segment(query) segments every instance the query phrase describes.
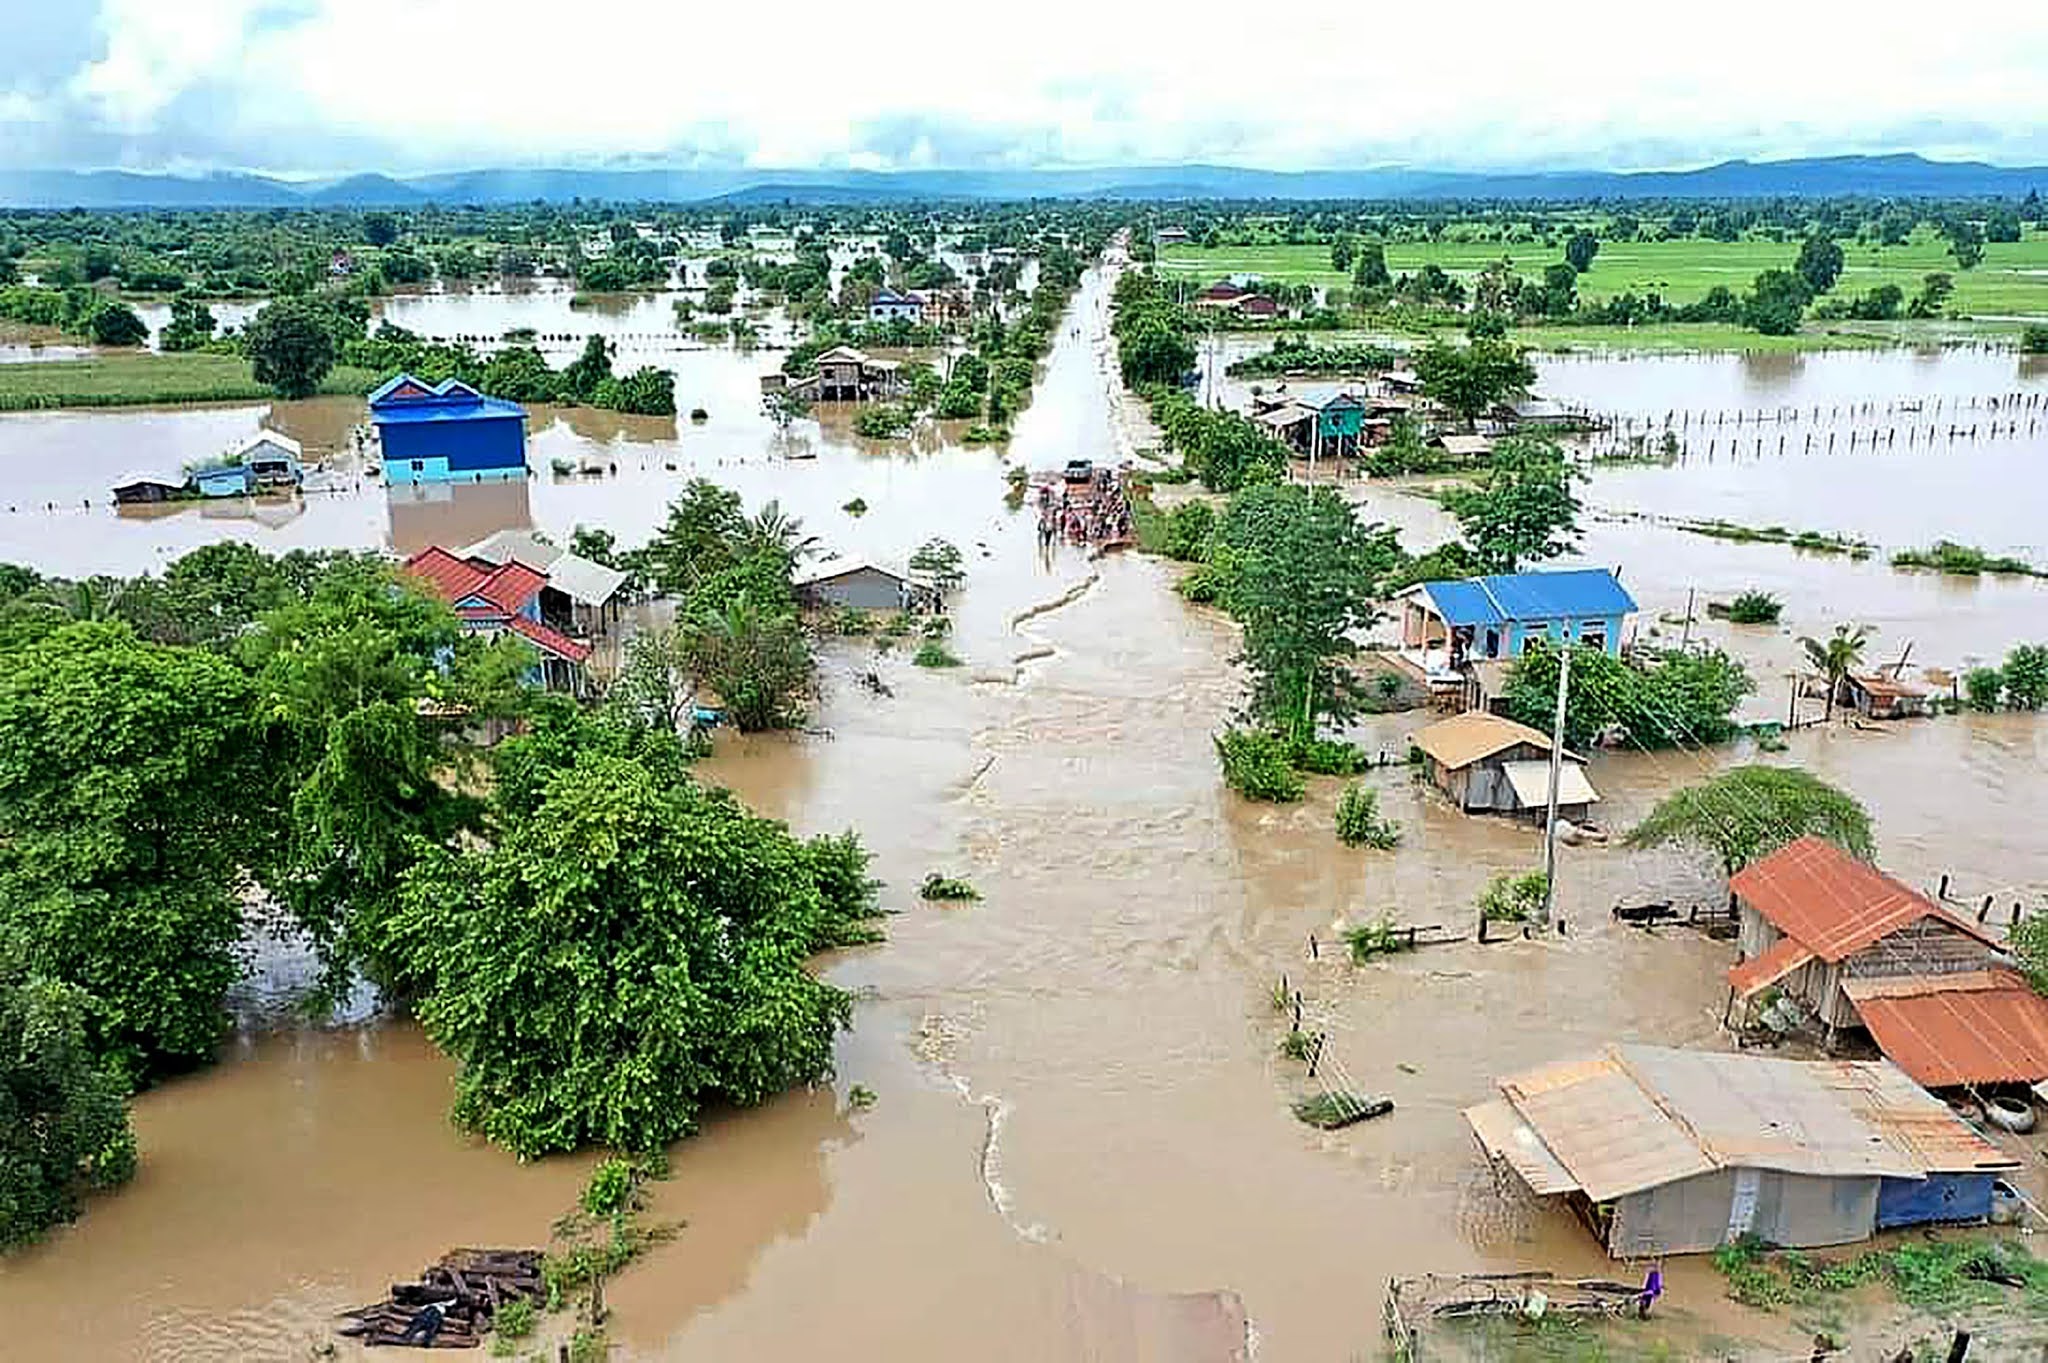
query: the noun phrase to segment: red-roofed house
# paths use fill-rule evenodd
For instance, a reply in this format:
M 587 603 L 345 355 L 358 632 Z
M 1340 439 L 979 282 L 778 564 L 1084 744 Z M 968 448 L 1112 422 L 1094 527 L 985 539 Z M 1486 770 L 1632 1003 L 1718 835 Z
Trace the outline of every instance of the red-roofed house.
M 493 636 L 509 630 L 531 644 L 541 656 L 538 678 L 549 690 L 579 691 L 583 682 L 583 665 L 592 652 L 590 645 L 566 634 L 541 619 L 540 596 L 549 579 L 545 573 L 512 559 L 500 564 L 459 556 L 437 546 L 419 552 L 406 560 L 404 568 L 454 609 L 469 632 Z
M 2048 1003 L 2017 985 L 2001 942 L 1986 929 L 1824 840 L 1809 835 L 1743 868 L 1730 881 L 1739 917 L 1740 962 L 1728 972 L 1733 998 L 1748 1004 L 1772 988 L 1801 1002 L 1832 1035 L 1845 1028 L 1867 1027 L 1887 1054 L 1923 1083 L 1944 1082 L 1945 1070 L 1929 1063 L 1934 1049 L 1908 1044 L 1913 1015 L 1931 1023 L 1939 1016 L 1976 1014 L 1994 993 L 2011 1017 L 2006 1041 L 1984 1039 L 1967 1065 L 1977 1071 L 2000 1070 L 2011 1079 L 2048 1077 L 2048 1032 Z M 1943 996 L 1963 991 L 1975 995 L 1959 1013 Z M 1999 988 L 1988 990 L 1983 981 L 1996 977 Z M 1959 1023 L 1946 1033 L 1968 1031 Z

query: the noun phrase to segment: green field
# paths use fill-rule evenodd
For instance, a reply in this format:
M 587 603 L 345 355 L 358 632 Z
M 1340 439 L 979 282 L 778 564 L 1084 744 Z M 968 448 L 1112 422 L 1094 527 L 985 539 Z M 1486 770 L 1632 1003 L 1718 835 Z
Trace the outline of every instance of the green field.
M 273 390 L 254 381 L 248 361 L 238 356 L 195 353 L 161 355 L 140 351 L 114 351 L 90 359 L 0 364 L 0 411 L 264 400 L 275 397 Z M 324 394 L 361 395 L 374 385 L 377 377 L 364 370 L 338 369 L 329 374 L 320 391 Z
M 1896 284 L 1909 299 L 1918 291 L 1925 274 L 1943 270 L 1956 282 L 1950 305 L 1961 316 L 2048 318 L 2048 235 L 2033 229 L 2020 242 L 1987 244 L 1983 262 L 1971 271 L 1958 271 L 1944 241 L 1923 227 L 1907 243 L 1890 248 L 1844 241 L 1845 268 L 1833 294 L 1850 297 L 1883 283 Z M 1717 283 L 1741 293 L 1762 270 L 1792 267 L 1800 244 L 1747 239 L 1730 243 L 1689 238 L 1658 242 L 1605 243 L 1578 286 L 1582 297 L 1597 300 L 1625 292 L 1657 292 L 1674 305 L 1696 301 Z M 1172 247 L 1162 254 L 1161 271 L 1207 282 L 1240 272 L 1283 282 L 1346 286 L 1349 279 L 1330 268 L 1328 246 L 1268 244 L 1207 249 L 1198 246 Z M 1563 258 L 1562 247 L 1492 242 L 1396 242 L 1385 247 L 1389 268 L 1398 275 L 1433 263 L 1454 274 L 1468 276 L 1505 254 L 1519 272 L 1532 278 Z

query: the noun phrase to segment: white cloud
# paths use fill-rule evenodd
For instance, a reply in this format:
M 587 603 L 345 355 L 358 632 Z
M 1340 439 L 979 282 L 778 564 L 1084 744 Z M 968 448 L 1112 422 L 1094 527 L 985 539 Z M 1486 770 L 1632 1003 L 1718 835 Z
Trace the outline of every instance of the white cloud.
M 1214 161 L 1292 168 L 1398 161 L 1445 166 L 1687 164 L 1728 156 L 1901 148 L 2048 161 L 2048 7 L 2037 0 L 1982 0 L 1963 25 L 1887 16 L 1888 0 L 1731 0 L 1676 23 L 1668 8 L 1629 0 L 1586 0 L 1565 10 L 1513 0 L 1375 10 L 1344 0 L 1300 0 L 1272 19 L 1207 0 L 1055 0 L 992 12 L 947 0 L 904 0 L 864 8 L 802 0 L 772 6 L 676 5 L 673 0 L 607 0 L 570 8 L 527 0 L 306 0 L 281 13 L 273 0 L 102 0 L 103 54 L 71 75 L 69 88 L 96 124 L 156 150 L 187 136 L 267 169 L 337 169 L 375 147 L 387 167 L 738 153 L 758 166 Z

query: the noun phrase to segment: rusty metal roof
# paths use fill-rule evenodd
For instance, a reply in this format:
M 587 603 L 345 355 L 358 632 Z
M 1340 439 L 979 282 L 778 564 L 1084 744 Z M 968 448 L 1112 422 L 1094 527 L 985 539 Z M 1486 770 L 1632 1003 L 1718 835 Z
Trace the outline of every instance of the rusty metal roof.
M 1731 878 L 1730 889 L 1784 933 L 1825 961 L 1836 962 L 1923 918 L 1937 917 L 1993 947 L 2000 945 L 1979 926 L 1944 909 L 1915 890 L 1820 837 L 1805 836 L 1743 868 Z
M 1746 998 L 1772 985 L 1814 959 L 1814 954 L 1791 937 L 1784 937 L 1763 953 L 1730 969 L 1728 973 L 1728 980 L 1737 997 Z
M 1528 743 L 1548 752 L 1551 743 L 1548 736 L 1526 725 L 1481 710 L 1472 710 L 1429 725 L 1416 734 L 1413 741 L 1426 754 L 1451 769 L 1461 768 L 1519 744 Z
M 1634 1045 L 1609 1045 L 1599 1056 L 1545 1067 L 1500 1081 L 1500 1088 L 1515 1116 L 1575 1185 L 1597 1203 L 1723 1168 L 1754 1168 L 1825 1177 L 1920 1177 L 1930 1172 L 2002 1167 L 2003 1156 L 1889 1062 L 1805 1062 Z M 1482 1142 L 1519 1169 L 1527 1162 L 1547 1184 L 1559 1181 L 1534 1155 L 1511 1156 L 1497 1113 L 1467 1114 Z
M 1983 1083 L 2036 1082 L 2048 1078 L 2048 1003 L 2014 971 L 1996 970 L 1945 976 L 1922 976 L 1847 982 L 1844 988 L 1863 1022 L 1887 1057 L 1923 1086 L 1934 1088 Z

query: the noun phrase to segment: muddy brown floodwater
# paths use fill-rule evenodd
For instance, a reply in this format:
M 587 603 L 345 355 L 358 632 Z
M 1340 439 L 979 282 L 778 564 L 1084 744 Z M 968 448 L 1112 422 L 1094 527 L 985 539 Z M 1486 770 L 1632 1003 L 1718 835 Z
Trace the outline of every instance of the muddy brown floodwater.
M 227 532 L 268 544 L 449 541 L 505 523 L 608 525 L 630 543 L 652 528 L 680 480 L 697 472 L 786 505 L 843 552 L 897 556 L 935 532 L 968 550 L 955 644 L 968 666 L 935 674 L 849 641 L 828 645 L 817 733 L 724 740 L 703 773 L 805 831 L 858 827 L 888 884 L 889 941 L 824 963 L 860 1000 L 833 1088 L 718 1117 L 675 1152 L 655 1209 L 688 1225 L 615 1283 L 613 1335 L 624 1358 L 1225 1359 L 1324 1360 L 1375 1356 L 1383 1285 L 1391 1274 L 1541 1266 L 1575 1274 L 1623 1274 L 1564 1216 L 1499 1197 L 1458 1116 L 1500 1074 L 1619 1039 L 1717 1047 L 1728 946 L 1679 931 L 1650 936 L 1611 923 L 1618 899 L 1713 900 L 1710 870 L 1679 855 L 1564 848 L 1558 885 L 1571 932 L 1551 941 L 1450 945 L 1359 968 L 1306 947 L 1365 917 L 1464 923 L 1486 878 L 1538 860 L 1529 829 L 1450 813 L 1395 767 L 1367 777 L 1406 836 L 1394 854 L 1345 850 L 1330 833 L 1336 781 L 1295 807 L 1247 806 L 1221 787 L 1208 738 L 1239 702 L 1232 626 L 1172 595 L 1173 567 L 1140 557 L 1038 556 L 1029 520 L 1002 507 L 1005 460 L 1041 468 L 1110 451 L 1110 380 L 1100 360 L 1105 281 L 1091 273 L 1008 451 L 859 443 L 836 420 L 781 438 L 753 411 L 752 383 L 771 358 L 705 351 L 674 357 L 684 407 L 708 394 L 705 427 L 544 412 L 535 418 L 535 463 L 598 461 L 606 470 L 414 501 L 351 488 L 276 526 L 190 514 L 132 523 L 88 509 L 0 520 L 8 553 L 61 571 L 130 570 Z M 521 1165 L 447 1127 L 450 1067 L 406 1024 L 245 1040 L 215 1068 L 137 1099 L 143 1174 L 40 1247 L 0 1262 L 0 1315 L 8 1358 L 301 1359 L 325 1336 L 328 1315 L 458 1243 L 537 1243 L 572 1198 L 587 1159 Z M 1779 713 L 1795 635 L 1854 618 L 1922 661 L 1954 663 L 2048 634 L 2048 583 L 1950 582 L 1627 520 L 1590 526 L 1585 557 L 1622 566 L 1649 630 L 1686 600 L 1761 585 L 1789 602 L 1787 628 L 1694 627 L 1753 661 L 1759 716 Z M 1987 716 L 1794 734 L 1784 755 L 1855 791 L 1876 815 L 1885 863 L 1920 884 L 1951 871 L 1959 894 L 2048 894 L 2048 845 L 2035 831 L 2048 791 L 2048 731 L 2030 716 Z M 109 446 L 224 444 L 262 412 L 0 419 L 0 489 L 94 486 Z M 1783 1356 L 1803 1341 L 1789 1322 L 1731 1308 L 1709 1267 L 1694 1259 L 1671 1266 L 1668 1316 L 1636 1336 L 1685 1358 L 1713 1348 Z M 1284 974 L 1329 1042 L 1330 1074 L 1398 1102 L 1389 1118 L 1326 1135 L 1287 1112 L 1305 1081 L 1275 1050 L 1285 1025 L 1269 998 Z M 1663 511 L 1711 486 L 1748 503 L 1820 496 L 1781 462 L 1597 471 L 1588 498 L 1617 509 Z M 1608 826 L 1623 827 L 1671 787 L 1752 753 L 1597 755 L 1591 766 Z M 1419 545 L 1447 530 L 1432 504 L 1377 486 L 1355 494 Z M 1884 484 L 1847 467 L 1824 499 L 1846 524 L 1895 515 Z M 360 408 L 308 403 L 273 415 L 339 451 Z M 923 905 L 913 887 L 932 869 L 970 878 L 984 898 L 959 908 Z M 1359 742 L 1400 754 L 1420 715 L 1364 721 Z M 1942 533 L 1971 539 L 1990 495 L 1944 503 Z M 2039 464 L 2018 461 L 2003 475 L 2040 504 Z M 895 689 L 886 700 L 853 685 L 871 667 Z M 845 1099 L 856 1082 L 878 1095 L 864 1111 Z M 1742 518 L 1809 522 L 1792 508 Z

